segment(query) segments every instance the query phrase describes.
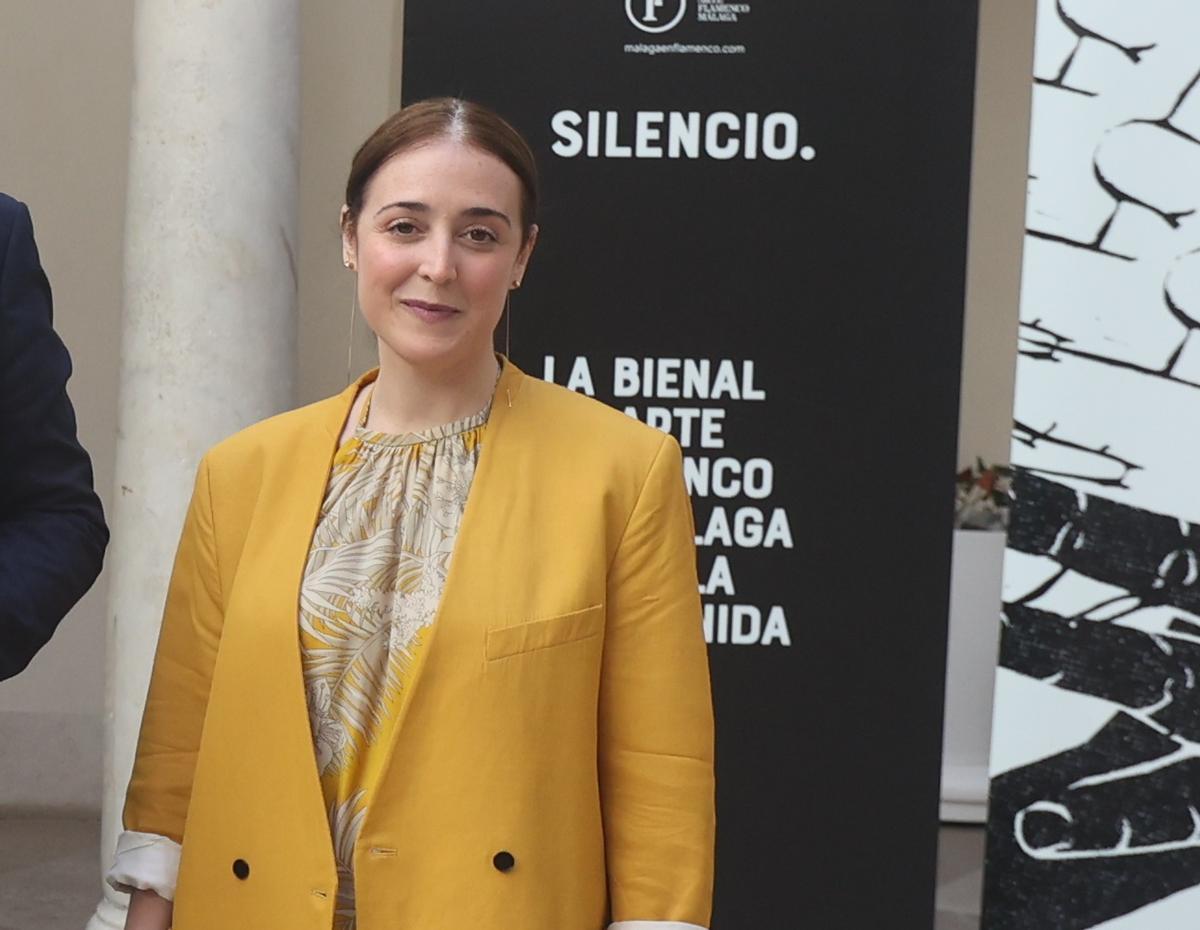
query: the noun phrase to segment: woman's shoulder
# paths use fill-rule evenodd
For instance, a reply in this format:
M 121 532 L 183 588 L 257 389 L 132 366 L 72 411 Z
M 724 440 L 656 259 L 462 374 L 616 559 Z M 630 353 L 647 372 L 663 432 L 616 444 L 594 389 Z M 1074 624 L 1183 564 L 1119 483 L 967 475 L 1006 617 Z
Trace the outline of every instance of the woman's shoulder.
M 513 400 L 513 414 L 524 408 L 520 429 L 509 435 L 525 453 L 514 457 L 539 485 L 539 493 L 573 506 L 602 505 L 618 524 L 625 525 L 633 508 L 653 481 L 651 496 L 668 494 L 683 487 L 683 453 L 675 437 L 642 422 L 624 411 L 559 386 L 528 376 Z
M 588 396 L 531 376 L 525 375 L 517 402 L 532 405 L 540 422 L 552 425 L 551 432 L 563 441 L 599 454 L 631 454 L 639 451 L 653 456 L 666 440 L 663 432 L 636 419 L 623 411 Z

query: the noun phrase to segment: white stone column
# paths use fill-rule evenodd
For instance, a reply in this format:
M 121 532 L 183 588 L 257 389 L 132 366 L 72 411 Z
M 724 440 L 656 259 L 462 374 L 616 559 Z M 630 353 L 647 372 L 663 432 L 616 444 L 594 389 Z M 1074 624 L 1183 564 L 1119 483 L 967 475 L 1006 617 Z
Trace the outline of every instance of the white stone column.
M 292 404 L 295 354 L 299 87 L 299 0 L 138 0 L 135 12 L 135 59 L 125 247 L 125 290 L 117 446 L 109 571 L 105 784 L 101 860 L 108 868 L 117 834 L 171 565 L 198 461 L 207 448 L 226 435 Z M 124 927 L 126 901 L 108 888 L 87 930 L 109 930 Z

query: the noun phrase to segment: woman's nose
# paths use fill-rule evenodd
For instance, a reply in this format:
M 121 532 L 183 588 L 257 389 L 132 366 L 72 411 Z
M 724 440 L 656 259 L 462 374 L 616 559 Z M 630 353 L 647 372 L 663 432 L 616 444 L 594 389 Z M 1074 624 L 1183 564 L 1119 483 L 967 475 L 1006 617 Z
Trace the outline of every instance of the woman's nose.
M 454 280 L 456 276 L 456 268 L 454 258 L 452 242 L 446 236 L 431 236 L 426 240 L 424 253 L 418 272 L 424 277 L 436 284 L 443 284 Z

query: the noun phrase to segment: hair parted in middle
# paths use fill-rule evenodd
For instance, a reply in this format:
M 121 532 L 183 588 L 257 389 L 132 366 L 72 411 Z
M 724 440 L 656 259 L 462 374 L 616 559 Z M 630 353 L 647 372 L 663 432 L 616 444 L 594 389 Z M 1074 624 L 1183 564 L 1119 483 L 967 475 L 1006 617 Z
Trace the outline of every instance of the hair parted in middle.
M 346 213 L 343 224 L 352 231 L 362 210 L 367 186 L 380 167 L 392 157 L 425 143 L 441 139 L 452 139 L 477 148 L 499 159 L 515 173 L 521 185 L 520 223 L 523 243 L 527 242 L 536 219 L 538 200 L 538 180 L 535 160 L 531 147 L 515 128 L 492 110 L 480 104 L 458 98 L 444 97 L 424 100 L 405 106 L 382 123 L 359 148 L 353 158 L 345 192 Z

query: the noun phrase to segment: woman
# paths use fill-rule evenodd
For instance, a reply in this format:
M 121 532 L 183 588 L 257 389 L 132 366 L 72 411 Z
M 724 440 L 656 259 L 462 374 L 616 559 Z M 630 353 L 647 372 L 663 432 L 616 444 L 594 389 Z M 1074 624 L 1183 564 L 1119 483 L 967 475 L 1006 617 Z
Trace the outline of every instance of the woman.
M 478 105 L 445 98 L 414 104 L 385 121 L 354 156 L 342 216 L 344 264 L 355 271 L 363 315 L 378 337 L 380 366 L 335 398 L 259 423 L 213 448 L 201 463 L 173 574 L 111 883 L 132 893 L 127 929 L 362 928 L 578 930 L 689 930 L 709 923 L 714 828 L 711 709 L 690 516 L 677 442 L 599 403 L 526 376 L 491 348 L 509 290 L 520 286 L 537 239 L 535 166 L 528 146 L 509 125 Z

